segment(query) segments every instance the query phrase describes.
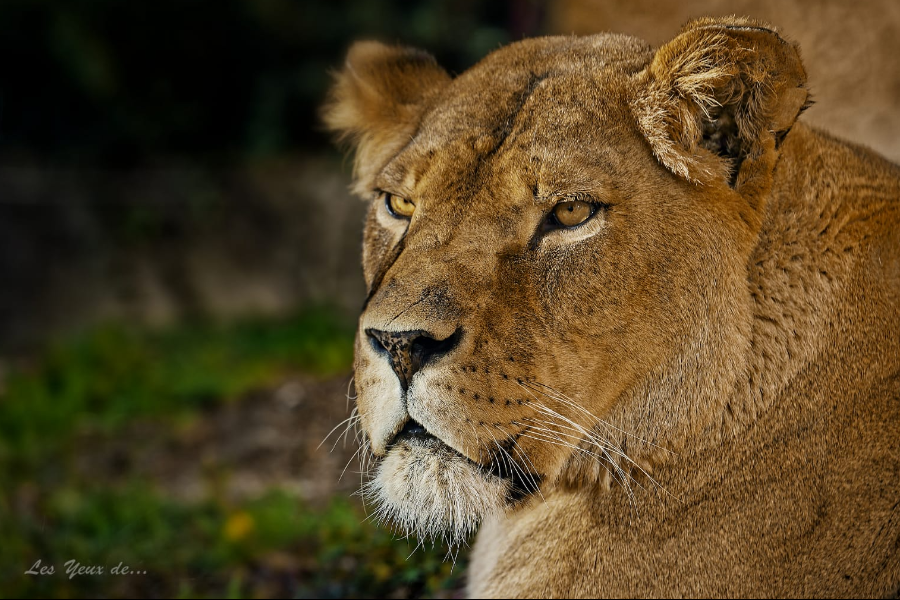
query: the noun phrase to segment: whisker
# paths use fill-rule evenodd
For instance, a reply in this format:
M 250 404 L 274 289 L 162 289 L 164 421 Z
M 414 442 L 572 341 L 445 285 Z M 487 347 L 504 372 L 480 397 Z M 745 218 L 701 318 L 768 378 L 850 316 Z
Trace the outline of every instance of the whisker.
M 345 406 L 345 410 L 349 410 L 349 404 L 350 400 L 356 400 L 359 394 L 351 396 L 350 391 L 351 387 L 353 387 L 355 376 L 351 376 L 351 377 L 348 383 L 347 390 L 345 394 L 346 401 Z
M 358 457 L 363 449 L 363 446 L 360 446 L 353 454 L 346 464 L 341 473 L 337 481 L 341 481 L 347 469 L 352 461 Z
M 545 406 L 532 394 L 535 401 L 534 405 L 544 413 L 569 423 L 580 433 L 589 441 L 594 443 L 606 456 L 609 463 L 619 474 L 620 483 L 627 492 L 633 504 L 634 504 L 633 492 L 630 487 L 627 477 L 630 477 L 616 462 L 612 460 L 607 451 L 607 446 L 579 424 L 576 422 Z M 520 384 L 523 389 L 529 390 Z
M 614 473 L 607 467 L 607 463 L 613 467 L 623 481 L 626 476 L 642 489 L 646 489 L 632 475 L 617 465 L 608 452 L 610 449 L 600 444 L 593 440 L 587 440 L 583 437 L 561 432 L 557 433 L 552 430 L 537 426 L 533 426 L 532 430 L 545 431 L 549 433 L 543 435 L 551 434 L 562 435 L 582 442 L 586 441 L 590 441 L 592 446 L 597 447 L 604 456 L 599 456 L 579 446 L 572 444 L 573 447 L 583 451 L 583 453 L 598 459 L 598 463 L 612 476 L 616 479 L 616 473 Z M 535 422 L 551 425 L 554 423 L 536 421 L 528 419 Z M 614 451 L 615 454 L 619 454 Z
M 633 435 L 610 424 L 604 420 L 597 417 L 570 399 L 560 392 L 549 386 L 535 382 L 524 382 L 525 384 L 538 385 L 555 393 L 549 394 L 541 390 L 534 390 L 547 397 L 557 401 L 566 406 L 568 406 L 586 415 L 590 419 L 611 429 L 619 431 L 627 436 Z M 651 443 L 636 436 L 632 436 L 643 442 L 650 444 Z
M 671 454 L 676 454 L 667 448 L 658 445 L 618 427 L 594 415 L 578 404 L 561 392 L 545 384 L 535 381 L 526 381 L 523 383 L 540 386 L 551 391 L 556 395 L 547 395 L 584 413 L 592 419 L 600 423 L 625 435 Z
M 541 496 L 542 500 L 544 499 L 537 482 L 532 475 L 525 472 L 509 453 L 499 442 L 487 426 L 485 424 L 485 428 L 493 439 L 494 443 L 500 451 L 502 456 L 506 457 L 505 461 L 514 472 L 518 472 L 521 476 L 523 480 L 529 481 L 534 488 Z M 494 427 L 500 430 L 505 436 L 506 434 L 496 424 Z
M 555 418 L 561 419 L 569 423 L 576 428 L 575 430 L 584 436 L 583 441 L 591 442 L 601 450 L 607 460 L 619 474 L 622 481 L 628 488 L 626 476 L 633 480 L 643 489 L 634 477 L 626 473 L 616 461 L 610 456 L 610 452 L 624 458 L 629 461 L 633 462 L 627 455 L 610 445 L 607 441 L 600 438 L 577 423 L 538 402 L 537 405 L 544 413 Z
M 591 433 L 577 423 L 540 403 L 535 396 L 531 394 L 537 405 L 544 413 L 569 423 L 580 433 L 582 433 L 592 441 L 602 447 L 605 453 L 610 452 L 622 458 L 643 474 L 651 483 L 670 497 L 677 498 L 669 492 L 639 464 L 624 452 L 598 436 L 599 432 Z M 563 404 L 576 409 L 582 413 L 614 429 L 641 441 L 651 446 L 665 450 L 670 453 L 675 454 L 670 451 L 615 427 L 596 417 L 591 413 L 568 398 L 551 395 L 539 390 L 533 390 L 543 395 L 561 402 Z M 520 383 L 521 387 L 530 393 L 530 389 Z M 620 466 L 611 460 L 617 470 L 621 470 Z M 552 387 L 534 383 L 554 391 Z M 635 478 L 631 477 L 639 486 L 644 489 Z
M 528 434 L 523 434 L 524 437 L 529 437 L 536 440 L 548 442 L 557 446 L 569 448 L 578 452 L 582 455 L 593 459 L 611 475 L 615 481 L 620 482 L 627 493 L 631 496 L 631 491 L 624 477 L 626 474 L 619 468 L 607 457 L 605 460 L 601 457 L 587 449 L 557 437 L 550 437 L 548 434 L 537 432 L 532 435 Z M 612 466 L 616 471 L 610 470 L 608 465 Z
M 530 467 L 530 473 L 537 474 L 538 472 L 535 466 L 522 447 L 517 442 L 516 438 L 511 436 L 509 438 L 514 446 L 522 457 L 527 462 Z M 534 475 L 529 474 L 529 477 L 531 482 L 535 489 L 541 497 L 542 501 L 546 502 L 546 500 L 541 492 L 539 483 L 534 479 Z
M 332 453 L 335 448 L 337 444 L 338 440 L 343 439 L 343 447 L 346 447 L 347 436 L 348 436 L 351 429 L 357 426 L 361 419 L 358 415 L 358 408 L 354 407 L 352 411 L 350 416 L 352 420 L 348 420 L 342 436 L 339 436 L 332 448 Z
M 348 417 L 340 422 L 330 430 L 317 447 L 316 450 L 318 450 L 328 439 L 333 433 L 341 427 L 346 425 L 351 424 L 360 418 L 359 415 L 354 412 Z
M 603 461 L 595 454 L 586 449 L 567 442 L 552 438 L 544 437 L 545 434 L 530 434 L 526 433 L 521 436 L 524 437 L 547 443 L 561 447 L 568 448 L 576 451 L 582 455 L 589 457 L 597 461 L 617 483 L 621 485 L 633 507 L 635 506 L 635 500 L 633 492 L 624 476 L 624 471 L 618 475 L 607 467 L 605 463 L 614 464 L 609 461 Z
M 575 422 L 554 411 L 543 405 L 531 391 L 520 383 L 519 385 L 529 393 L 534 399 L 536 406 L 554 416 L 564 420 L 572 424 L 579 432 L 592 441 L 596 442 L 588 431 Z M 621 468 L 613 460 L 608 460 L 609 464 L 620 473 L 621 483 L 626 492 L 631 500 L 632 504 L 634 503 L 633 494 Z M 598 445 L 606 454 L 604 445 L 598 444 Z M 607 467 L 607 471 L 615 478 L 612 472 Z M 583 450 L 579 447 L 575 446 L 576 449 Z

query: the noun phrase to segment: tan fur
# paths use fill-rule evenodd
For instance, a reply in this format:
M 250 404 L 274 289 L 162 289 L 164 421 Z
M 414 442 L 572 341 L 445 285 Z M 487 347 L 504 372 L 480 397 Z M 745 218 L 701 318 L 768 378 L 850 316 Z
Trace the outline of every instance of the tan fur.
M 369 200 L 381 189 L 416 202 L 411 222 L 392 217 L 378 198 L 372 202 L 365 231 L 363 265 L 370 293 L 359 324 L 355 369 L 361 427 L 379 467 L 368 488 L 382 515 L 418 533 L 460 542 L 468 530 L 483 522 L 470 564 L 470 594 L 477 596 L 884 596 L 900 590 L 900 196 L 900 169 L 864 149 L 842 143 L 795 120 L 808 101 L 805 75 L 797 49 L 766 24 L 735 18 L 696 20 L 656 52 L 637 39 L 615 35 L 539 38 L 504 47 L 453 80 L 419 52 L 367 43 L 354 48 L 325 113 L 328 124 L 357 144 L 356 190 Z M 451 350 L 420 367 L 405 392 L 368 331 L 423 332 L 435 340 L 457 339 Z M 586 224 L 571 230 L 543 229 L 542 223 L 557 201 L 592 200 L 604 205 Z M 427 443 L 389 443 L 410 418 L 436 436 Z

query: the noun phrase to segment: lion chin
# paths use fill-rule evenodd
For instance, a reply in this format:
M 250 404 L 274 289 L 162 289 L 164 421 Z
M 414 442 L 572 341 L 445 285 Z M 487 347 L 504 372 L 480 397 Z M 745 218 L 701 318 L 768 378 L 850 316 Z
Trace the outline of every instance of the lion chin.
M 374 478 L 364 486 L 363 495 L 376 507 L 375 518 L 381 521 L 394 523 L 405 535 L 413 534 L 422 539 L 434 540 L 441 537 L 450 547 L 458 547 L 466 542 L 485 518 L 503 512 L 511 491 L 511 482 L 481 469 L 437 439 L 430 436 L 424 439 L 404 439 L 396 443 L 379 463 Z

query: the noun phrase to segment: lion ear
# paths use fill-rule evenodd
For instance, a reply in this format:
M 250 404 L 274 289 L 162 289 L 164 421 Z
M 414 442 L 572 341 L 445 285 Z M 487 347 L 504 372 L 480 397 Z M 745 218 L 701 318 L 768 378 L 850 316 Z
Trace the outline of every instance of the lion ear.
M 349 51 L 344 69 L 337 74 L 328 99 L 322 111 L 322 116 L 327 128 L 338 134 L 341 140 L 349 142 L 355 151 L 356 191 L 365 191 L 376 169 L 405 143 L 414 132 L 426 103 L 450 81 L 450 77 L 427 52 L 411 48 L 388 46 L 378 42 L 356 42 Z
M 648 67 L 638 75 L 639 83 L 633 105 L 640 127 L 658 160 L 672 172 L 694 183 L 704 184 L 723 179 L 743 194 L 747 183 L 761 184 L 760 177 L 774 166 L 775 144 L 785 135 L 807 103 L 806 76 L 796 45 L 786 42 L 772 27 L 745 19 L 698 19 L 687 24 L 679 36 L 659 48 Z

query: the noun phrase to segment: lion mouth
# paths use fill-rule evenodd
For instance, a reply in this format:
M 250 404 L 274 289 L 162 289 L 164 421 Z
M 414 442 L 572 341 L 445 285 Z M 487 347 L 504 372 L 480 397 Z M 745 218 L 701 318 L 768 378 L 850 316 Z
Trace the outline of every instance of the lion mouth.
M 495 455 L 485 464 L 472 460 L 435 435 L 419 422 L 410 419 L 390 442 L 384 455 L 378 459 L 375 476 L 363 486 L 363 496 L 375 506 L 374 515 L 377 520 L 393 522 L 404 534 L 414 533 L 424 539 L 444 538 L 452 548 L 464 545 L 485 518 L 502 514 L 537 488 L 540 478 L 536 476 L 517 476 L 521 469 Z
M 409 419 L 402 428 L 387 445 L 388 450 L 401 441 L 407 440 L 415 442 L 423 442 L 431 440 L 440 440 L 432 434 L 422 425 L 415 420 Z
M 542 479 L 539 474 L 528 471 L 513 461 L 511 448 L 504 448 L 502 444 L 498 444 L 498 454 L 491 459 L 488 464 L 483 464 L 472 459 L 457 450 L 427 430 L 425 426 L 411 418 L 386 446 L 389 453 L 395 446 L 417 447 L 433 453 L 439 457 L 451 457 L 463 460 L 472 468 L 487 476 L 494 476 L 509 483 L 506 498 L 508 504 L 513 504 L 535 493 L 538 489 Z

